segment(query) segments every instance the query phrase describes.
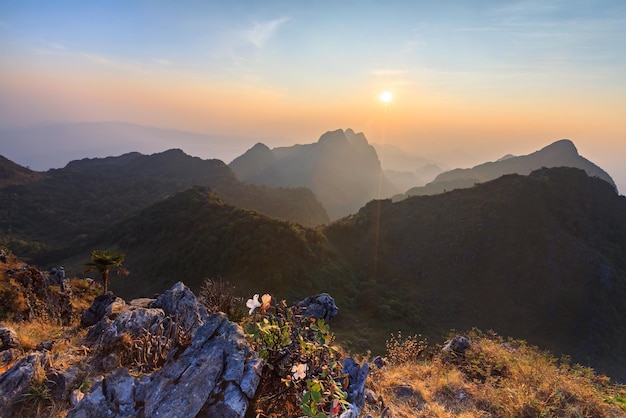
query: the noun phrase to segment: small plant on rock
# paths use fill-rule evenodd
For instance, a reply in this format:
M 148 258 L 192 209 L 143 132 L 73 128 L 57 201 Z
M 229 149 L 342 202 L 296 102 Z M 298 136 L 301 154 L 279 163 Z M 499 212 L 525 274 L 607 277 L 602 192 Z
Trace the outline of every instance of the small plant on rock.
M 289 308 L 284 300 L 271 307 L 271 296 L 266 294 L 260 300 L 257 294 L 246 303 L 251 317 L 242 322 L 252 346 L 266 362 L 263 372 L 263 377 L 254 406 L 259 416 L 271 417 L 304 415 L 310 417 L 337 417 L 347 406 L 347 394 L 344 389 L 347 385 L 347 375 L 343 375 L 339 352 L 331 344 L 335 339 L 324 319 L 306 318 L 298 308 Z

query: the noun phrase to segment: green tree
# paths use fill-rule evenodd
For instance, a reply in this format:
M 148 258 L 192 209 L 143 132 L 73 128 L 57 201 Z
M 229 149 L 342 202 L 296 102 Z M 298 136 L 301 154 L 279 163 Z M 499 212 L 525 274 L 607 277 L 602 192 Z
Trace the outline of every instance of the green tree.
M 91 261 L 84 264 L 89 267 L 85 272 L 97 270 L 101 275 L 104 286 L 104 292 L 106 293 L 108 289 L 108 284 L 109 270 L 113 267 L 117 268 L 117 273 L 127 275 L 128 271 L 121 266 L 125 258 L 125 253 L 119 253 L 103 250 L 94 250 L 91 254 Z

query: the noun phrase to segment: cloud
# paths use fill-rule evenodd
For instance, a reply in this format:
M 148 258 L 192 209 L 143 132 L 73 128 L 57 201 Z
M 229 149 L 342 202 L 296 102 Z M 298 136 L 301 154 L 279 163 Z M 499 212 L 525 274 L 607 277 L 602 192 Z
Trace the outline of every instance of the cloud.
M 245 33 L 247 40 L 258 48 L 262 48 L 267 41 L 273 34 L 279 26 L 289 21 L 291 19 L 288 17 L 282 17 L 274 20 L 263 22 L 255 22 L 254 27 Z
M 136 62 L 124 60 L 117 58 L 113 58 L 95 54 L 82 52 L 78 55 L 89 61 L 115 70 L 122 71 L 141 71 L 142 69 L 140 65 Z
M 156 63 L 162 65 L 170 65 L 171 63 L 169 60 L 160 58 L 154 58 L 151 60 Z
M 59 43 L 51 43 L 50 46 L 55 49 L 63 51 L 67 50 L 65 49 L 67 48 L 63 45 Z

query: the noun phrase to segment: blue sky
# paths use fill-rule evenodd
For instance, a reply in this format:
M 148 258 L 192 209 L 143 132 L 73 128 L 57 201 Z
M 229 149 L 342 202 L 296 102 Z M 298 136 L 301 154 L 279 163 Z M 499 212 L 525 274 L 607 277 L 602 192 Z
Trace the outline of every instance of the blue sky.
M 622 1 L 284 1 L 1 1 L 0 6 L 0 127 L 55 121 L 116 120 L 192 131 L 282 138 L 284 143 L 313 142 L 326 130 L 351 127 L 375 142 L 387 141 L 425 156 L 468 155 L 467 164 L 497 158 L 505 153 L 526 154 L 563 137 L 573 139 L 582 154 L 613 171 L 623 164 L 626 123 L 626 2 Z M 377 97 L 386 89 L 394 94 L 392 105 L 382 109 Z

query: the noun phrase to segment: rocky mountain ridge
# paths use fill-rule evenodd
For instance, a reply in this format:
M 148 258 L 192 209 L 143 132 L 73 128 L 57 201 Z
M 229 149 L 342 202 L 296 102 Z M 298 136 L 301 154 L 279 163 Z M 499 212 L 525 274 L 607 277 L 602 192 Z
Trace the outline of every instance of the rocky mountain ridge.
M 411 188 L 406 192 L 406 196 L 423 195 L 429 195 L 455 189 L 470 187 L 475 184 L 495 179 L 505 174 L 515 174 L 528 175 L 534 170 L 544 167 L 571 167 L 583 169 L 589 176 L 598 177 L 606 181 L 615 188 L 615 183 L 608 173 L 598 166 L 580 155 L 572 141 L 566 139 L 562 139 L 528 155 L 520 156 L 507 155 L 494 162 L 487 162 L 468 169 L 455 169 L 441 173 L 433 181 L 422 187 Z M 393 198 L 397 200 L 404 196 L 399 195 Z
M 242 155 L 231 162 L 229 166 L 241 181 L 275 187 L 306 187 L 312 190 L 327 210 L 332 220 L 354 212 L 368 201 L 374 198 L 391 196 L 397 190 L 386 178 L 383 172 L 375 148 L 368 143 L 363 133 L 355 133 L 352 129 L 342 130 L 328 131 L 315 143 L 270 149 L 263 144 L 257 144 Z

